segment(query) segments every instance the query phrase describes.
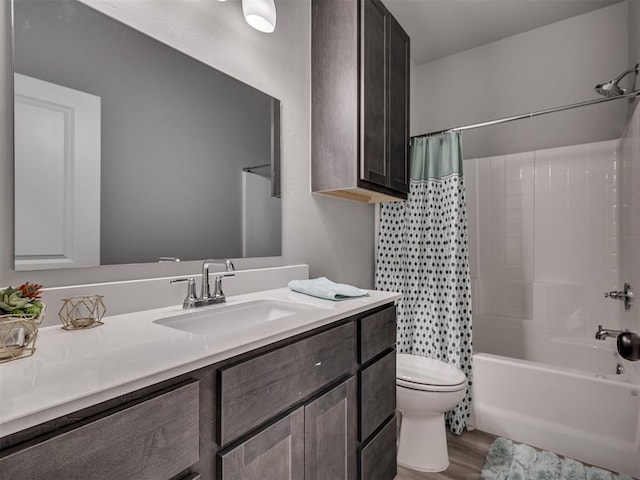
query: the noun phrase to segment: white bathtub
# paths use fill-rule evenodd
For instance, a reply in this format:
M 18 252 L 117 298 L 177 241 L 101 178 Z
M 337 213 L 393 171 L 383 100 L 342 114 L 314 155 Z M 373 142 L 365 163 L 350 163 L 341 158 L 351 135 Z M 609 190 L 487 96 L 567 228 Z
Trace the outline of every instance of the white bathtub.
M 473 411 L 470 424 L 479 430 L 502 436 L 604 468 L 640 478 L 640 385 L 628 382 L 628 376 L 604 375 L 602 371 L 587 372 L 488 354 L 478 353 L 473 357 Z

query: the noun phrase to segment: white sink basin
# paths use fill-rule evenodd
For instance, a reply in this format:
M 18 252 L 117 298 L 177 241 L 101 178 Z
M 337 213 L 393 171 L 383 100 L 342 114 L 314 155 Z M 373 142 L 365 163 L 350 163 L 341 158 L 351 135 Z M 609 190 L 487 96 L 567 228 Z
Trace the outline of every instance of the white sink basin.
M 222 329 L 226 334 L 231 330 L 241 329 L 266 323 L 303 312 L 316 309 L 317 307 L 302 303 L 271 299 L 262 299 L 235 304 L 219 304 L 172 316 L 155 320 L 152 323 L 203 336 L 215 335 Z

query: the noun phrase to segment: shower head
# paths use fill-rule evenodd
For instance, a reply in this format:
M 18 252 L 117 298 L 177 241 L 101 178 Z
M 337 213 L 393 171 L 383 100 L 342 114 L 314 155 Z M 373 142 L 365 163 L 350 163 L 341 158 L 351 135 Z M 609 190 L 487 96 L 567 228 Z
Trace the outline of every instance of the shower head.
M 617 84 L 627 75 L 633 72 L 637 75 L 639 71 L 639 64 L 636 64 L 636 66 L 629 69 L 614 79 L 606 83 L 596 85 L 595 89 L 597 93 L 607 97 L 614 97 L 619 96 L 625 94 L 626 90 Z

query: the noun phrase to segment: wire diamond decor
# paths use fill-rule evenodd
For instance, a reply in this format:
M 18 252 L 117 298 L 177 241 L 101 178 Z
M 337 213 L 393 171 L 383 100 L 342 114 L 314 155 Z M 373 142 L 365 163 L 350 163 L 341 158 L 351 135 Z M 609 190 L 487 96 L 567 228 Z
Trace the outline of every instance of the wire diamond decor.
M 59 319 L 63 325 L 62 329 L 70 330 L 92 328 L 103 324 L 102 319 L 106 312 L 106 308 L 103 302 L 103 296 L 99 295 L 87 295 L 85 296 L 76 296 L 63 299 L 63 304 L 58 314 Z

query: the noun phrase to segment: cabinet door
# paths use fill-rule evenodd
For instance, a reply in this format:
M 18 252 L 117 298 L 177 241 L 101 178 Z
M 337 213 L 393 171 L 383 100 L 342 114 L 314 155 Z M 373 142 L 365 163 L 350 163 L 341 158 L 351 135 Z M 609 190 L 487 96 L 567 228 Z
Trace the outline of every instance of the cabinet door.
M 360 169 L 360 178 L 376 185 L 389 186 L 387 143 L 387 118 L 386 114 L 387 92 L 387 50 L 386 46 L 387 24 L 389 17 L 386 9 L 379 0 L 362 0 L 362 61 L 361 65 L 362 85 L 362 107 L 361 112 L 362 134 L 362 145 Z
M 409 192 L 409 114 L 410 42 L 409 37 L 394 17 L 389 17 L 389 78 L 388 101 L 389 164 L 390 188 L 404 192 Z
M 356 432 L 357 428 L 356 391 L 356 378 L 351 378 L 309 404 L 305 408 L 305 480 L 356 480 Z
M 304 478 L 304 453 L 305 417 L 304 408 L 300 407 L 289 415 L 233 448 L 224 453 L 219 454 L 219 463 L 221 474 L 221 480 L 279 480 L 300 479 Z

